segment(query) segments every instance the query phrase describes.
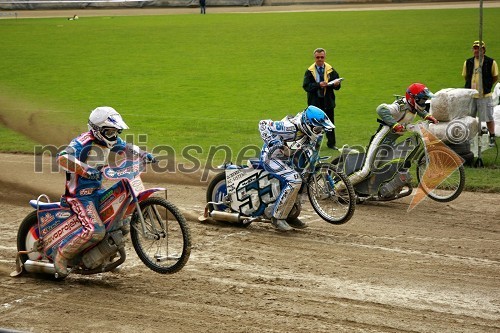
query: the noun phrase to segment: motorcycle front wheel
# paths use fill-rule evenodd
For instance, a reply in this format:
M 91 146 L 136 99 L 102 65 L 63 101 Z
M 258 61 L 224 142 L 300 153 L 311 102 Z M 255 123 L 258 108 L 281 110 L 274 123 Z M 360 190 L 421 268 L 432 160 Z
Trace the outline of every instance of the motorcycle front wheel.
M 428 151 L 430 163 L 428 165 L 425 155 L 420 158 L 417 165 L 416 173 L 420 189 L 421 187 L 428 197 L 438 202 L 448 202 L 457 198 L 463 190 L 465 185 L 465 171 L 462 162 L 458 156 L 453 156 L 454 152 L 448 149 L 440 148 L 435 148 Z
M 177 207 L 163 198 L 157 197 L 151 197 L 140 203 L 141 212 L 144 218 L 144 225 L 142 224 L 138 213 L 135 212 L 131 221 L 131 238 L 135 251 L 143 263 L 149 268 L 157 273 L 166 274 L 171 274 L 177 272 L 183 268 L 189 259 L 191 248 L 191 241 L 189 227 L 184 217 Z
M 307 190 L 309 199 L 313 208 L 318 215 L 327 222 L 333 224 L 343 224 L 350 220 L 354 213 L 356 202 L 356 197 L 354 189 L 347 176 L 330 163 L 322 163 L 317 166 L 314 173 L 310 177 L 307 184 Z M 340 191 L 335 189 L 340 187 Z

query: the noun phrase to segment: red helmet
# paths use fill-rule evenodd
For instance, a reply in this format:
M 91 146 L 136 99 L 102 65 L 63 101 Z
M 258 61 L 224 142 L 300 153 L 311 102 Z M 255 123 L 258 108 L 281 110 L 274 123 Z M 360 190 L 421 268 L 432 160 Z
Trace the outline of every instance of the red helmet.
M 433 95 L 430 91 L 424 84 L 418 83 L 413 83 L 407 88 L 406 93 L 406 100 L 410 107 L 414 110 L 425 111 L 425 105 L 427 100 L 433 97 Z

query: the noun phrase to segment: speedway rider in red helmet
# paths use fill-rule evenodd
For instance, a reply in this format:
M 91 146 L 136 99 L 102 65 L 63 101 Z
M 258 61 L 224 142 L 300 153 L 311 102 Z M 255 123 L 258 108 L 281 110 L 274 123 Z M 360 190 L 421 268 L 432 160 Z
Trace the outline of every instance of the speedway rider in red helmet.
M 54 266 L 58 275 L 62 278 L 68 274 L 67 267 L 72 258 L 85 249 L 101 240 L 105 235 L 105 227 L 99 216 L 99 202 L 102 179 L 100 170 L 88 164 L 97 163 L 106 164 L 110 151 L 120 154 L 135 154 L 149 162 L 154 162 L 155 158 L 150 154 L 141 150 L 136 146 L 127 143 L 117 136 L 125 129 L 129 129 L 119 113 L 111 107 L 103 106 L 93 110 L 89 117 L 88 125 L 89 131 L 81 134 L 70 142 L 68 146 L 58 154 L 57 161 L 62 168 L 66 170 L 66 188 L 63 197 L 70 207 L 76 214 L 82 226 L 75 233 L 64 238 L 59 247 L 54 259 Z
M 260 121 L 259 126 L 259 130 L 264 143 L 260 158 L 265 170 L 277 177 L 284 185 L 274 206 L 272 214 L 271 222 L 277 229 L 285 231 L 295 228 L 300 229 L 308 226 L 297 218 L 288 217 L 296 200 L 297 196 L 302 184 L 302 180 L 300 174 L 294 169 L 292 160 L 294 156 L 299 156 L 303 149 L 309 145 L 319 147 L 322 140 L 324 131 L 329 131 L 333 130 L 334 126 L 325 113 L 320 109 L 314 106 L 310 106 L 303 111 L 298 113 L 295 117 L 291 116 L 287 116 L 280 121 L 274 121 L 269 119 Z
M 426 120 L 435 124 L 439 122 L 426 111 L 426 101 L 434 96 L 427 87 L 421 83 L 413 83 L 406 90 L 405 98 L 399 98 L 391 104 L 382 104 L 377 107 L 376 111 L 381 119 L 376 119 L 380 124 L 378 129 L 371 139 L 363 166 L 360 170 L 350 175 L 349 179 L 354 186 L 365 179 L 369 174 L 379 147 L 382 144 L 391 144 L 406 130 L 405 126 L 413 121 L 416 114 Z

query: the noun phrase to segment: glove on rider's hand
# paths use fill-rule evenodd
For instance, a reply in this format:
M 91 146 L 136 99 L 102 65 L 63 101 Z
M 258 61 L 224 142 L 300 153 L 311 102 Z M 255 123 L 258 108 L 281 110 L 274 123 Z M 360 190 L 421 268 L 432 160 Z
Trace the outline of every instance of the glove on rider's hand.
M 282 141 L 277 139 L 273 140 L 268 143 L 268 147 L 281 146 L 282 146 Z
M 102 175 L 101 176 L 101 172 L 99 170 L 95 169 L 91 168 L 93 169 L 89 169 L 85 172 L 87 172 L 87 178 L 91 180 L 100 180 Z
M 149 153 L 145 153 L 143 157 L 143 161 L 146 163 L 156 163 L 157 161 L 155 157 L 151 154 Z
M 401 133 L 405 131 L 405 130 L 404 126 L 398 123 L 396 123 L 392 128 L 393 132 L 397 133 Z
M 283 153 L 284 156 L 286 157 L 290 157 L 292 154 L 292 150 L 285 145 L 284 145 L 282 149 Z
M 433 123 L 433 124 L 437 124 L 438 122 L 438 120 L 434 117 L 432 115 L 428 115 L 426 116 L 425 116 L 424 120 L 426 120 Z

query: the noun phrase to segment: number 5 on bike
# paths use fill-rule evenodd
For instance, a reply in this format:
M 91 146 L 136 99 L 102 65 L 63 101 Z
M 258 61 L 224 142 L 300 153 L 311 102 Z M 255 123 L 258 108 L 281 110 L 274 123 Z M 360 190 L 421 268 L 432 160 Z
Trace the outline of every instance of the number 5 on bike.
M 269 222 L 279 230 L 303 229 L 308 225 L 299 219 L 302 208 L 301 198 L 307 195 L 314 210 L 324 220 L 333 224 L 341 224 L 350 220 L 355 211 L 355 196 L 353 188 L 345 175 L 329 163 L 323 162 L 324 158 L 320 157 L 319 153 L 324 131 L 332 130 L 334 126 L 322 110 L 312 105 L 293 117 L 289 115 L 280 121 L 262 120 L 258 126 L 264 143 L 260 158 L 249 160 L 248 166 L 226 164 L 222 167 L 223 171 L 216 175 L 209 184 L 207 191 L 207 204 L 204 216 L 199 218 L 202 221 L 209 218 L 220 221 L 227 221 L 246 226 L 254 222 Z M 342 191 L 335 190 L 338 184 L 344 185 Z

